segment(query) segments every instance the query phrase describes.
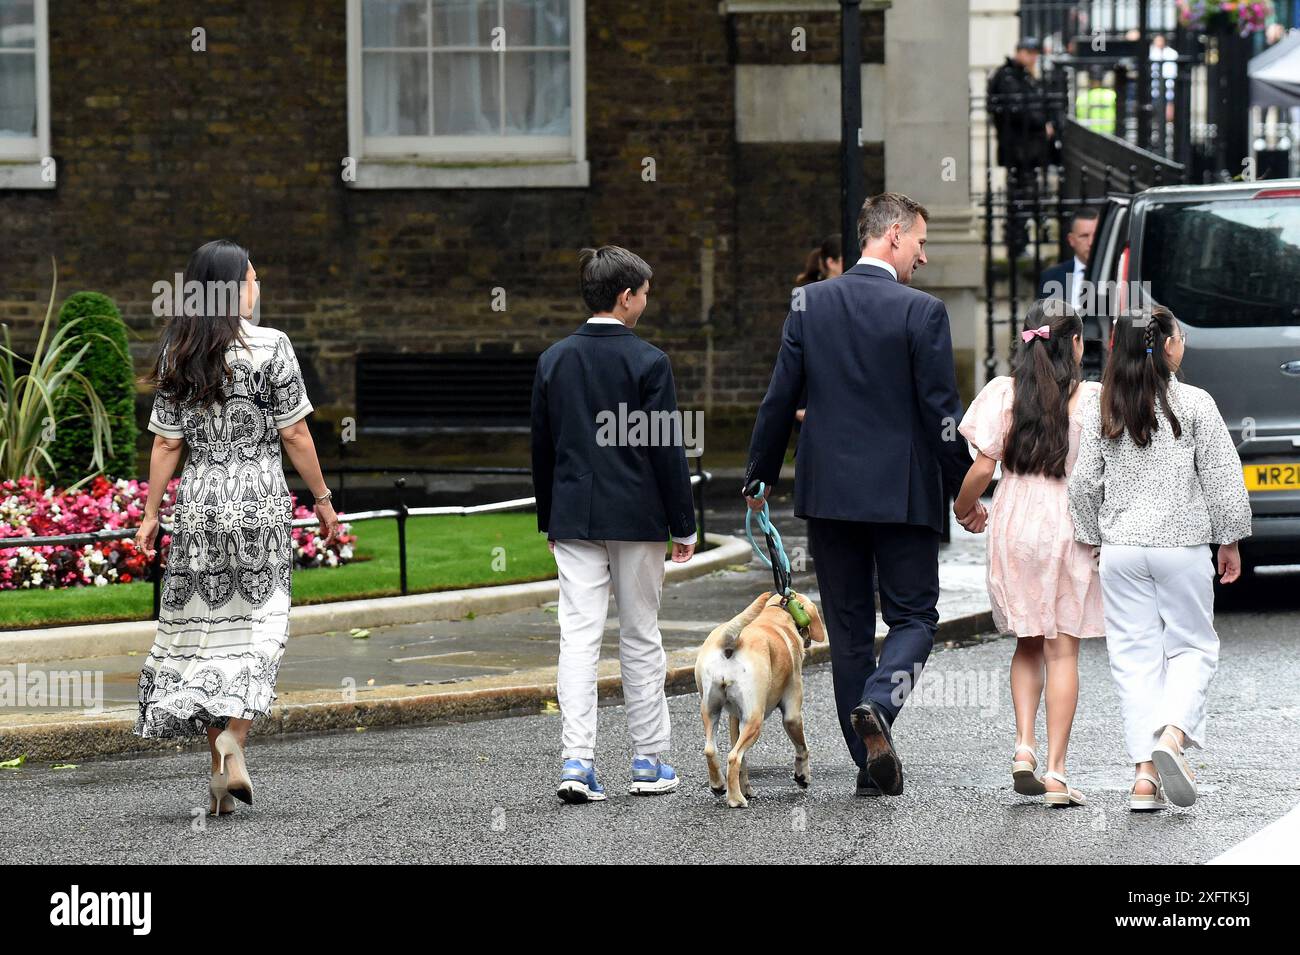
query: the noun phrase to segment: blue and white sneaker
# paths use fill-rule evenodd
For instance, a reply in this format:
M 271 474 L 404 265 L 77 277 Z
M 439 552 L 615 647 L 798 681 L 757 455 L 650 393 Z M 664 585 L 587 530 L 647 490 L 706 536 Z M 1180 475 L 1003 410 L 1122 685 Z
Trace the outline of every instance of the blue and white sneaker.
M 594 767 L 586 768 L 579 759 L 574 758 L 564 761 L 561 779 L 556 795 L 565 803 L 576 804 L 605 800 L 606 796 L 603 788 L 597 780 Z
M 679 780 L 671 766 L 657 759 L 653 760 L 638 758 L 632 762 L 632 780 L 629 793 L 639 795 L 653 795 L 671 792 L 678 788 Z

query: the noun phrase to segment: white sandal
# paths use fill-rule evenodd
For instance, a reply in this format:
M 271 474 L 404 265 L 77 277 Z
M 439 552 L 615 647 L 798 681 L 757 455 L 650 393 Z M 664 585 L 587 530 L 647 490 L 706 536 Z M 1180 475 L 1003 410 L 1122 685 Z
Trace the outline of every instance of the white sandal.
M 1020 745 L 1013 751 L 1013 764 L 1012 771 L 1014 791 L 1022 795 L 1037 796 L 1045 793 L 1046 789 L 1042 781 L 1037 774 L 1037 760 L 1035 751 L 1029 746 Z M 1015 758 L 1022 752 L 1027 752 L 1031 758 L 1027 761 Z
M 1044 774 L 1044 779 L 1052 779 L 1061 783 L 1065 786 L 1065 792 L 1059 792 L 1047 790 L 1044 796 L 1045 802 L 1049 805 L 1060 807 L 1075 805 L 1081 806 L 1086 804 L 1086 799 L 1082 793 L 1070 787 L 1068 781 L 1064 775 L 1053 771 L 1049 771 Z
M 1196 802 L 1197 790 L 1195 780 L 1183 752 L 1167 729 L 1162 733 L 1159 744 L 1152 750 L 1152 760 L 1160 776 L 1166 794 L 1170 802 L 1181 807 L 1190 807 Z
M 1136 775 L 1134 784 L 1130 791 L 1129 798 L 1129 807 L 1132 812 L 1146 812 L 1167 809 L 1168 803 L 1164 796 L 1161 785 L 1160 780 L 1146 772 L 1140 772 Z M 1135 791 L 1137 783 L 1142 781 L 1151 783 L 1155 790 L 1152 794 L 1140 794 Z

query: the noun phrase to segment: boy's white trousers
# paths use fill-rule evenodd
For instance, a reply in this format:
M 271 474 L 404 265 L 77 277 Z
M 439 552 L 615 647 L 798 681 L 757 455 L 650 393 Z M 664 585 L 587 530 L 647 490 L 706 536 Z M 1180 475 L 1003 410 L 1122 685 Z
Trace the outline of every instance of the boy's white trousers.
M 1188 746 L 1203 746 L 1206 737 L 1206 694 L 1218 665 L 1219 642 L 1213 623 L 1213 583 L 1216 572 L 1209 545 L 1174 547 L 1147 547 L 1105 544 L 1101 547 L 1100 570 L 1111 672 L 1120 698 L 1127 750 L 1132 763 L 1147 762 L 1163 728 L 1172 724 L 1186 733 Z
M 554 548 L 560 583 L 558 612 L 561 634 L 557 682 L 562 721 L 563 758 L 594 759 L 597 725 L 597 668 L 612 587 L 619 620 L 619 654 L 626 714 L 634 754 L 650 756 L 670 750 L 670 719 L 665 692 L 666 658 L 657 621 L 666 560 L 664 542 L 559 540 Z

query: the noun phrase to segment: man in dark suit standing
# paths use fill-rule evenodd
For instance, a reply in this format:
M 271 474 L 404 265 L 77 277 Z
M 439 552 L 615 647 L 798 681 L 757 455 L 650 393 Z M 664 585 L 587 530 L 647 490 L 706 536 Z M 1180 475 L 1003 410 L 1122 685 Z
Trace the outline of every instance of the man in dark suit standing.
M 581 291 L 593 316 L 568 337 L 551 346 L 539 358 L 532 398 L 532 472 L 540 531 L 546 533 L 560 573 L 559 620 L 561 631 L 557 686 L 563 726 L 563 766 L 557 795 L 566 802 L 579 803 L 605 799 L 594 769 L 597 715 L 597 668 L 611 588 L 618 607 L 621 670 L 629 733 L 634 747 L 631 793 L 656 794 L 676 790 L 679 779 L 661 756 L 670 748 L 670 722 L 664 687 L 666 659 L 657 622 L 663 578 L 666 540 L 672 535 L 674 561 L 687 562 L 697 543 L 693 500 L 684 441 L 694 430 L 683 427 L 668 355 L 632 333 L 647 301 L 651 268 L 627 249 L 608 246 L 581 253 Z
M 1073 253 L 1071 258 L 1045 269 L 1040 276 L 1038 298 L 1054 298 L 1061 299 L 1077 309 L 1083 307 L 1082 296 L 1084 278 L 1090 255 L 1092 242 L 1099 220 L 1099 211 L 1093 206 L 1082 206 L 1074 213 L 1066 240 Z
M 778 480 L 801 390 L 807 386 L 807 403 L 796 468 L 795 515 L 808 520 L 808 535 L 830 642 L 837 712 L 846 743 L 858 768 L 858 795 L 902 793 L 902 766 L 892 744 L 891 726 L 930 652 L 938 622 L 938 553 L 947 495 L 955 497 L 973 458 L 957 427 L 961 417 L 948 315 L 941 300 L 907 286 L 915 270 L 925 263 L 927 210 L 906 196 L 885 192 L 866 201 L 857 223 L 863 258 L 840 277 L 796 290 L 769 388 L 758 412 L 750 447 L 746 486 L 749 507 L 759 508 L 752 482 L 761 480 L 770 488 Z M 878 575 L 882 615 L 889 628 L 879 662 L 874 656 L 875 614 L 873 566 Z M 970 530 L 982 530 L 987 515 L 979 504 L 958 519 Z

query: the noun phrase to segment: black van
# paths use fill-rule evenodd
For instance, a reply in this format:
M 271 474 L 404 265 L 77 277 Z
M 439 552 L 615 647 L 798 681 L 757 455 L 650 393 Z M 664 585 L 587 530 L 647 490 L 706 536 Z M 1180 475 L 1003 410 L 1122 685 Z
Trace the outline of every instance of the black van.
M 1253 535 L 1240 546 L 1244 566 L 1300 562 L 1300 179 L 1158 188 L 1132 196 L 1111 195 L 1103 206 L 1086 277 L 1096 290 L 1114 289 L 1118 294 L 1098 294 L 1101 314 L 1089 319 L 1085 331 L 1085 375 L 1099 379 L 1107 354 L 1112 319 L 1123 303 L 1151 299 L 1172 309 L 1187 335 L 1182 378 L 1212 393 L 1238 446 L 1254 514 Z

